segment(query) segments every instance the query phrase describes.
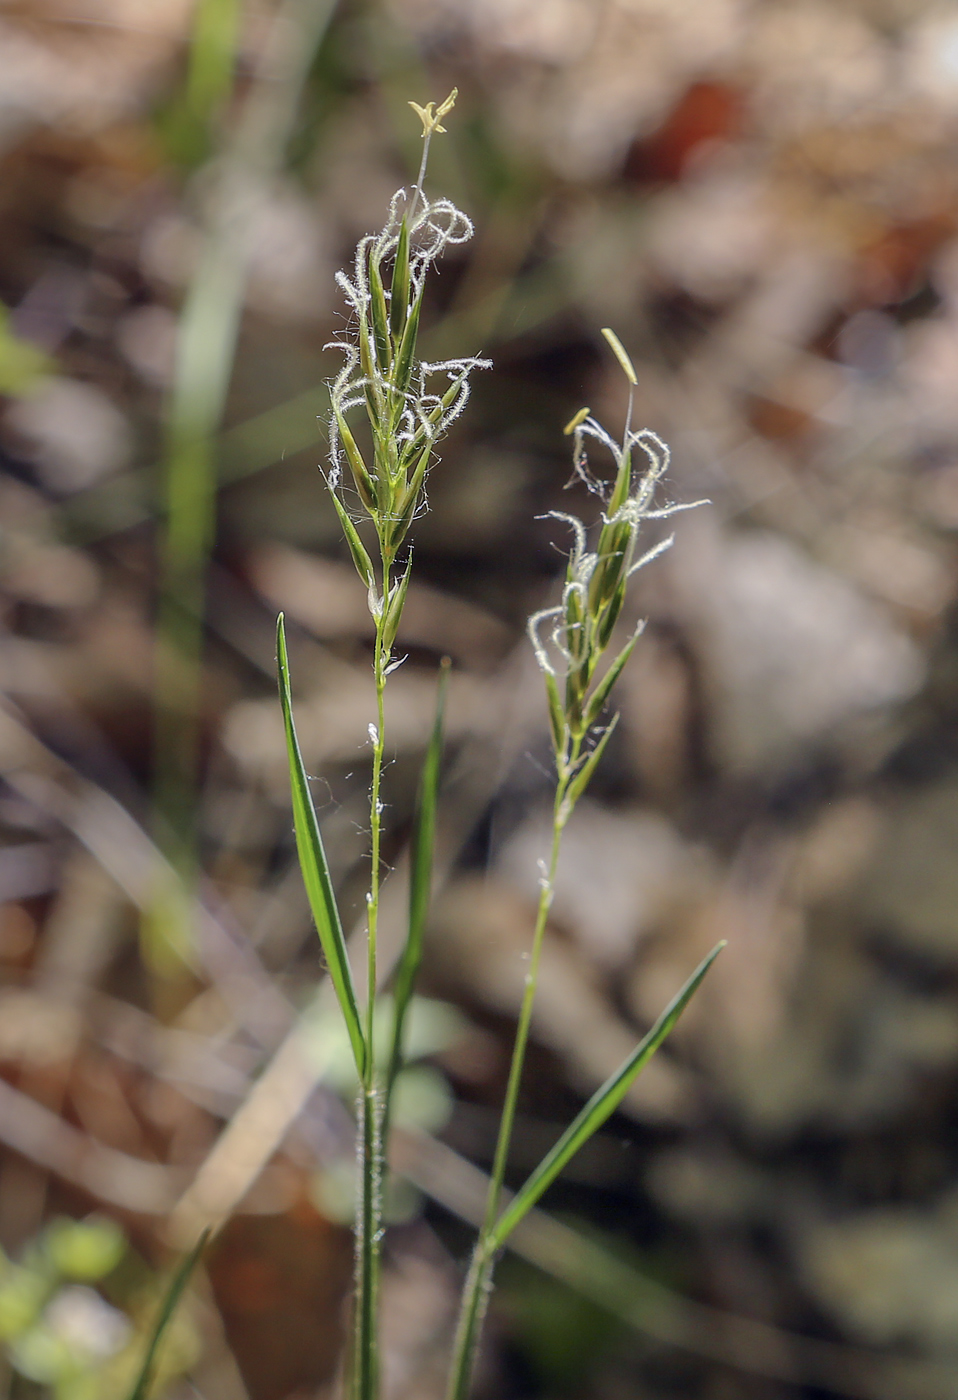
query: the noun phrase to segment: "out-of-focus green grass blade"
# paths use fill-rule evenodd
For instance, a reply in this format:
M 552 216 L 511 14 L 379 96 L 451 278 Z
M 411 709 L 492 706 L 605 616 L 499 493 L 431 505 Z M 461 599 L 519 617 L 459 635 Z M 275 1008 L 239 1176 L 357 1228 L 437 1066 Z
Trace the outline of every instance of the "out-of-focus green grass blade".
M 195 9 L 186 89 L 195 120 L 207 122 L 228 96 L 232 87 L 239 35 L 241 7 L 237 0 L 200 0 Z
M 718 954 L 725 945 L 723 940 L 712 950 L 663 1012 L 632 1054 L 593 1096 L 570 1126 L 517 1193 L 494 1227 L 490 1241 L 491 1248 L 499 1248 L 585 1142 L 605 1123 L 621 1102 L 636 1077 L 670 1032 L 701 983 Z
M 216 462 L 214 447 L 230 384 L 252 252 L 251 221 L 245 216 L 252 190 L 268 190 L 276 173 L 282 170 L 313 60 L 333 13 L 337 0 L 279 0 L 271 9 L 265 36 L 237 117 L 226 122 L 226 133 L 216 159 L 197 262 L 181 311 L 173 381 L 166 411 L 159 552 L 159 601 L 155 676 L 154 805 L 160 842 L 189 893 L 196 880 L 200 693 L 207 569 L 215 537 Z M 236 41 L 243 8 L 239 0 L 201 0 L 195 12 L 193 67 L 188 83 L 215 103 L 231 89 L 234 60 L 224 46 Z M 171 921 L 151 912 L 144 920 L 145 950 L 162 967 L 174 968 L 181 950 L 189 951 L 188 929 L 180 919 L 171 941 L 162 934 Z M 188 138 L 188 163 L 204 155 Z M 188 129 L 197 131 L 187 97 L 184 110 Z
M 173 1276 L 151 1333 L 143 1363 L 135 1383 L 127 1400 L 146 1400 L 153 1374 L 154 1366 L 159 1345 L 192 1274 L 208 1241 L 211 1231 L 208 1227 L 203 1231 L 194 1247 L 185 1257 Z
M 450 667 L 449 658 L 444 658 L 439 675 L 436 716 L 421 775 L 411 843 L 408 934 L 397 969 L 394 992 L 394 1021 L 387 1081 L 387 1114 L 391 1092 L 402 1062 L 404 1024 L 422 957 L 424 928 L 428 912 L 431 890 L 439 776 L 443 745 L 445 703 Z
M 324 849 L 293 720 L 284 618 L 280 612 L 277 623 L 277 655 L 280 693 L 288 753 L 296 843 L 304 883 L 324 954 L 346 1025 L 360 1078 L 364 1076 L 367 1051 L 340 917 L 331 883 Z

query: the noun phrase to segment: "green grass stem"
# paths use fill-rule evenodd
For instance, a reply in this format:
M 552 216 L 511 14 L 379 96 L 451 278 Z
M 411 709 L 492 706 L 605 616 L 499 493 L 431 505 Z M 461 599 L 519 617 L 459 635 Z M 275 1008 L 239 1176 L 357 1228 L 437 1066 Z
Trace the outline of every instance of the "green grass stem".
M 352 1394 L 355 1400 L 374 1400 L 378 1392 L 378 1305 L 381 1241 L 382 1110 L 382 1097 L 376 1060 L 375 1031 L 375 1010 L 377 987 L 378 919 L 380 902 L 382 817 L 381 785 L 385 742 L 385 720 L 384 699 L 389 652 L 383 641 L 388 618 L 389 576 L 385 569 L 383 592 L 384 605 L 376 619 L 374 666 L 377 701 L 377 723 L 371 730 L 373 753 L 370 799 L 371 863 L 367 910 L 367 975 L 365 1036 L 367 1055 L 360 1091 L 357 1133 L 361 1147 L 359 1165 L 359 1201 L 357 1215 Z
M 388 1131 L 392 1093 L 403 1062 L 405 1021 L 412 998 L 422 958 L 425 927 L 431 893 L 439 779 L 443 747 L 445 702 L 451 662 L 445 657 L 441 666 L 437 692 L 436 714 L 420 779 L 410 847 L 409 901 L 407 935 L 394 980 L 394 1011 L 391 1046 L 387 1066 L 383 1115 L 383 1140 L 388 1156 Z
M 554 801 L 550 856 L 547 871 L 541 881 L 534 931 L 492 1167 L 489 1180 L 484 1218 L 465 1283 L 453 1351 L 448 1400 L 464 1400 L 469 1392 L 478 1344 L 492 1280 L 496 1251 L 490 1242 L 499 1210 L 514 1126 L 537 988 L 539 967 L 545 932 L 552 904 L 563 829 L 569 814 L 567 799 L 569 774 L 560 771 Z M 578 758 L 579 743 L 574 740 L 574 758 Z

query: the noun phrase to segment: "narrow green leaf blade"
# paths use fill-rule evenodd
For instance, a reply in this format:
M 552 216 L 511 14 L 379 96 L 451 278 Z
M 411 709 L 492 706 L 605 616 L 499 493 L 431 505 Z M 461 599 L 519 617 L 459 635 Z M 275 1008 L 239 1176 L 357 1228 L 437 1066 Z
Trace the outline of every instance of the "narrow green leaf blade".
M 636 1048 L 634 1052 L 594 1095 L 518 1192 L 493 1229 L 489 1243 L 492 1248 L 498 1249 L 586 1141 L 603 1125 L 619 1105 L 635 1079 L 670 1032 L 701 983 L 718 954 L 725 945 L 723 940 L 706 957 Z
M 394 991 L 394 1023 L 387 1081 L 387 1109 L 394 1082 L 402 1063 L 404 1024 L 422 958 L 424 930 L 430 902 L 440 767 L 443 748 L 445 705 L 451 662 L 445 657 L 440 670 L 435 720 L 421 775 L 410 852 L 409 912 L 407 937 L 397 970 Z
M 185 1257 L 174 1274 L 164 1298 L 152 1330 L 142 1365 L 136 1381 L 127 1400 L 146 1400 L 153 1375 L 158 1348 L 183 1293 L 210 1237 L 211 1229 L 207 1228 L 203 1231 L 194 1247 Z
M 365 1072 L 366 1046 L 341 922 L 331 883 L 324 849 L 293 720 L 284 618 L 280 612 L 277 622 L 277 654 L 280 692 L 288 754 L 296 843 L 303 879 L 329 971 L 346 1025 L 360 1078 Z

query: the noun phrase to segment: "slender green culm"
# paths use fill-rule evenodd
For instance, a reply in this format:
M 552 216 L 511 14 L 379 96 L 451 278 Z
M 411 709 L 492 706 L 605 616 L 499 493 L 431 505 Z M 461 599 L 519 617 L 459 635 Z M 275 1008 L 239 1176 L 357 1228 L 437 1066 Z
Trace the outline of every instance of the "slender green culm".
M 403 1063 L 405 1023 L 422 959 L 425 928 L 431 892 L 439 779 L 444 737 L 444 714 L 450 663 L 445 657 L 440 673 L 435 721 L 420 780 L 410 851 L 408 934 L 395 976 L 392 1039 L 387 1070 L 383 1138 L 388 1145 L 389 1108 L 396 1079 Z

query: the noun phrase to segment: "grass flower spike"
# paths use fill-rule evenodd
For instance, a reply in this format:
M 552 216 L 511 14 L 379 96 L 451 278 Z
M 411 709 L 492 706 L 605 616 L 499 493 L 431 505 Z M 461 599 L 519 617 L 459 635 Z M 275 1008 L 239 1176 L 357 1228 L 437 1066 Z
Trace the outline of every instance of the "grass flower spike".
M 569 783 L 562 815 L 563 825 L 609 740 L 615 720 L 595 735 L 596 745 L 586 754 L 585 740 L 598 722 L 611 691 L 645 624 L 641 623 L 599 680 L 596 675 L 622 610 L 629 578 L 672 546 L 671 536 L 640 553 L 640 532 L 646 521 L 664 518 L 703 502 L 655 507 L 655 494 L 669 466 L 669 449 L 653 431 L 630 428 L 636 375 L 630 359 L 613 331 L 603 331 L 630 383 L 628 414 L 622 441 L 617 443 L 585 407 L 573 417 L 564 432 L 573 436 L 574 478 L 581 479 L 594 494 L 605 495 L 605 490 L 589 473 L 586 446 L 591 439 L 609 451 L 616 469 L 594 551 L 589 549 L 586 527 L 577 517 L 561 512 L 549 513 L 572 528 L 573 536 L 560 603 L 531 616 L 528 631 L 546 682 L 559 781 Z M 642 458 L 638 471 L 634 463 L 637 452 Z
M 327 479 L 358 571 L 368 590 L 373 618 L 388 616 L 394 636 L 408 571 L 394 584 L 391 571 L 413 520 L 424 503 L 424 486 L 437 444 L 468 402 L 470 372 L 491 363 L 473 356 L 429 363 L 416 357 L 419 320 L 427 273 L 448 246 L 467 242 L 474 230 L 470 221 L 449 199 L 428 200 L 423 188 L 428 141 L 433 132 L 444 130 L 437 120 L 451 108 L 455 92 L 435 111 L 412 104 L 422 118 L 427 145 L 416 186 L 396 192 L 383 230 L 359 241 L 351 278 L 341 272 L 337 277 L 354 317 L 348 333 L 333 344 L 346 356 L 344 366 L 331 388 L 332 411 L 330 421 L 331 467 Z M 372 521 L 377 537 L 380 567 L 376 571 L 355 527 L 342 489 L 349 479 L 355 491 L 360 516 Z M 364 410 L 372 453 L 364 455 L 346 418 L 354 409 Z

